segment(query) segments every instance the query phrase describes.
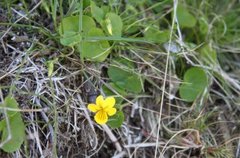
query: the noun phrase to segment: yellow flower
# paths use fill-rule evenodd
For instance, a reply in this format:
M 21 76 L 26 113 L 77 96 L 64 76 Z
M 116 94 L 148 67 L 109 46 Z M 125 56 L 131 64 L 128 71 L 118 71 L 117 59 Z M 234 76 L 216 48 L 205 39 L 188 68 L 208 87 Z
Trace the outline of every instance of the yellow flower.
M 94 117 L 95 121 L 99 124 L 105 124 L 108 120 L 108 116 L 113 116 L 116 112 L 116 108 L 114 108 L 115 102 L 116 102 L 114 97 L 108 97 L 104 100 L 103 96 L 101 95 L 96 98 L 96 104 L 88 104 L 88 109 L 93 112 L 96 113 Z

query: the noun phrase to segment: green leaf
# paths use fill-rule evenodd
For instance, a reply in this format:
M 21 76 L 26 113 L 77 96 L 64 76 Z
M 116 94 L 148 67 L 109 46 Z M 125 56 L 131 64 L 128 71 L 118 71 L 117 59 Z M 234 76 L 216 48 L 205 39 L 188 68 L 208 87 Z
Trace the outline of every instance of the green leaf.
M 79 16 L 73 16 L 67 17 L 63 19 L 60 25 L 59 30 L 61 37 L 60 41 L 62 45 L 68 46 L 72 46 L 80 42 L 81 42 L 83 36 L 85 36 L 88 32 L 91 29 L 96 27 L 96 25 L 94 21 L 91 17 L 84 15 L 83 14 L 82 21 L 82 32 L 80 32 L 79 28 Z
M 25 126 L 21 117 L 20 112 L 13 116 L 15 117 L 10 118 L 10 123 L 11 135 L 11 139 L 6 143 L 2 146 L 2 149 L 6 152 L 13 152 L 19 149 L 21 146 L 25 138 Z M 9 135 L 9 131 L 7 129 L 6 123 L 5 121 L 5 126 L 2 132 L 2 142 L 7 139 L 8 135 Z
M 18 104 L 16 100 L 12 97 L 9 96 L 5 98 L 3 106 L 9 108 L 18 109 Z M 14 111 L 7 111 L 8 117 L 11 117 L 13 116 L 18 112 Z
M 112 36 L 114 36 L 121 37 L 122 33 L 122 31 L 123 25 L 122 20 L 120 16 L 114 13 L 108 13 L 106 14 L 105 23 L 105 27 L 108 33 Z
M 88 8 L 86 7 L 90 6 L 90 1 L 88 0 L 83 0 L 83 9 Z
M 3 121 L 0 121 L 0 132 L 3 131 L 6 125 L 5 126 L 5 121 L 1 120 Z M 0 106 L 2 106 L 1 104 Z
M 129 70 L 124 70 L 118 67 L 112 66 L 111 65 L 108 69 L 108 75 L 110 78 L 112 82 L 123 89 L 127 90 L 128 91 L 136 94 L 141 92 L 142 90 L 141 82 L 141 78 L 136 74 L 132 72 Z
M 61 42 L 64 45 L 68 46 L 72 46 L 77 45 L 78 49 L 81 54 L 81 57 L 84 58 L 94 61 L 98 61 L 101 62 L 105 60 L 109 54 L 110 52 L 110 46 L 107 40 L 90 40 L 86 41 L 85 39 L 88 37 L 99 37 L 106 37 L 101 29 L 96 28 L 96 25 L 94 21 L 91 17 L 84 15 L 82 19 L 83 23 L 82 24 L 82 32 L 79 32 L 79 16 L 74 16 L 68 17 L 63 19 L 62 24 L 60 28 L 60 34 L 62 35 Z
M 123 67 L 130 69 L 134 69 L 135 66 L 134 63 L 124 58 L 123 58 L 118 57 L 114 59 L 113 62 L 121 66 L 125 66 Z
M 57 62 L 58 58 L 55 58 L 55 59 L 47 61 L 48 75 L 48 77 L 52 76 L 52 75 L 54 68 L 54 64 Z
M 9 121 L 10 132 L 7 127 L 7 123 L 6 118 L 1 121 L 0 124 L 1 129 L 2 133 L 1 142 L 5 141 L 8 137 L 10 134 L 11 138 L 11 139 L 4 144 L 1 148 L 6 152 L 8 152 L 10 153 L 18 150 L 21 146 L 25 138 L 25 126 L 22 119 L 20 112 L 16 111 L 8 111 L 6 116 L 4 117 L 8 117 Z M 6 98 L 5 99 L 4 106 L 8 108 L 11 108 L 18 109 L 18 104 L 14 98 L 12 97 L 8 97 Z
M 60 32 L 60 33 L 71 32 L 77 32 L 81 31 L 79 29 L 79 16 L 69 16 L 71 17 L 67 17 L 63 19 L 61 24 L 62 24 L 60 28 L 61 28 Z M 86 33 L 92 28 L 96 27 L 96 25 L 94 21 L 91 17 L 84 15 L 82 17 L 82 28 L 84 33 Z M 62 31 L 63 29 L 63 32 L 61 32 Z
M 185 72 L 184 77 L 183 83 L 181 85 L 179 89 L 180 97 L 184 100 L 188 102 L 193 102 L 204 90 L 207 86 L 208 85 L 208 81 L 207 76 L 205 72 L 202 68 L 196 67 L 192 67 Z
M 123 88 L 117 86 L 117 85 L 112 82 L 108 83 L 110 87 L 118 93 L 123 96 L 126 96 L 128 94 L 123 90 L 125 89 L 121 89 Z M 104 92 L 106 95 L 107 96 L 116 95 L 112 90 L 105 86 L 103 88 Z
M 51 61 L 47 63 L 48 69 L 48 77 L 52 76 L 53 71 L 54 67 L 54 63 Z
M 68 16 L 70 17 L 63 18 L 61 23 L 60 24 L 59 29 L 59 33 L 61 34 L 65 34 L 65 32 L 79 32 L 79 17 L 77 16 Z
M 91 13 L 92 15 L 96 20 L 99 24 L 101 24 L 104 18 L 104 12 L 101 8 L 96 5 L 94 1 L 91 1 Z
M 90 31 L 91 29 L 96 27 L 96 25 L 92 17 L 91 17 L 84 15 L 82 17 L 82 27 L 83 35 L 88 33 L 89 29 Z
M 156 27 L 152 26 L 148 28 L 144 33 L 145 38 L 150 41 L 152 41 L 158 43 L 163 43 L 167 42 L 169 38 L 170 32 L 169 30 L 160 31 L 158 27 Z
M 124 120 L 124 113 L 122 111 L 118 111 L 116 114 L 110 117 L 109 118 L 108 122 L 106 123 L 112 128 L 117 128 L 121 127 L 122 124 Z
M 60 43 L 65 46 L 73 46 L 80 42 L 82 36 L 78 33 L 74 32 L 72 32 L 68 31 L 70 32 L 65 32 L 60 40 Z
M 195 26 L 197 21 L 193 15 L 187 10 L 187 8 L 182 5 L 178 5 L 177 10 L 177 11 L 176 15 L 180 26 L 184 28 L 184 27 L 189 28 L 191 28 Z
M 82 50 L 81 55 L 82 58 L 85 58 L 94 61 L 102 62 L 103 61 L 106 59 L 110 52 L 110 46 L 108 42 L 108 41 L 103 40 L 99 41 L 93 40 L 91 41 L 83 41 L 82 44 L 82 49 L 81 49 L 81 45 L 78 46 L 79 50 L 81 50 Z M 88 32 L 87 37 L 104 37 L 103 31 L 102 30 L 97 28 L 93 28 Z
M 109 5 L 102 5 L 101 8 L 102 9 L 104 13 L 104 18 L 106 14 L 110 12 L 111 8 Z

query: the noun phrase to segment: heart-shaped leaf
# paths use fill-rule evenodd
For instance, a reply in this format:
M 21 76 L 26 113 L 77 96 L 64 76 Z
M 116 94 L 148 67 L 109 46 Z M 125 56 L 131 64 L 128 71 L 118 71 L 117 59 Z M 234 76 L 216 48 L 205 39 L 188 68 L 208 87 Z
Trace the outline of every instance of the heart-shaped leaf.
M 91 29 L 96 27 L 96 25 L 94 21 L 91 17 L 84 15 L 82 17 L 82 32 L 80 32 L 79 21 L 79 16 L 70 16 L 63 19 L 60 25 L 59 30 L 61 37 L 60 41 L 62 45 L 68 46 L 72 46 L 76 44 L 81 42 L 83 36 L 85 36 L 88 32 Z
M 122 35 L 122 31 L 123 25 L 122 20 L 120 16 L 114 13 L 107 13 L 105 19 L 105 27 L 107 31 L 110 34 L 108 35 L 120 37 Z
M 68 31 L 70 32 L 65 32 L 60 40 L 60 43 L 65 46 L 73 46 L 80 42 L 81 38 L 82 38 L 81 34 L 80 34 L 76 32 L 72 32 Z
M 179 90 L 180 96 L 182 99 L 188 102 L 191 102 L 195 100 L 204 90 L 207 86 L 208 85 L 208 81 L 207 76 L 205 72 L 202 68 L 196 67 L 192 67 L 185 72 L 184 77 L 183 83 L 181 85 Z
M 140 93 L 142 91 L 141 77 L 134 73 L 129 70 L 122 69 L 118 67 L 112 66 L 111 65 L 108 69 L 108 74 L 111 80 L 115 84 L 119 87 L 133 93 Z
M 169 30 L 160 31 L 158 27 L 157 27 L 152 26 L 148 28 L 144 33 L 145 38 L 150 41 L 158 43 L 163 43 L 167 42 L 169 38 L 170 32 Z
M 96 20 L 99 24 L 101 24 L 104 18 L 104 12 L 101 8 L 96 5 L 94 1 L 91 1 L 91 13 L 92 15 Z
M 83 41 L 81 45 L 78 46 L 79 50 L 83 51 L 79 53 L 81 53 L 81 57 L 84 58 L 94 61 L 102 62 L 103 61 L 106 59 L 110 52 L 110 46 L 108 42 L 109 41 L 101 40 L 94 40 L 90 41 Z M 104 37 L 103 31 L 102 30 L 97 28 L 93 28 L 87 33 L 86 37 L 90 38 L 91 37 Z M 82 50 L 81 48 L 82 45 Z
M 190 28 L 195 26 L 197 21 L 195 17 L 187 10 L 187 8 L 182 5 L 178 5 L 177 10 L 177 11 L 176 15 L 180 26 L 183 27 Z
M 8 117 L 9 121 L 10 132 L 8 129 L 6 118 L 0 121 L 0 129 L 2 133 L 1 142 L 3 142 L 7 140 L 10 135 L 11 137 L 11 139 L 2 145 L 4 146 L 0 147 L 6 152 L 13 152 L 19 149 L 23 142 L 25 138 L 25 126 L 22 119 L 20 112 L 16 111 L 7 111 L 7 116 L 4 117 Z M 12 108 L 13 109 L 18 110 L 18 104 L 14 98 L 12 97 L 6 97 L 4 103 L 5 104 L 0 105 L 1 106 L 8 108 Z

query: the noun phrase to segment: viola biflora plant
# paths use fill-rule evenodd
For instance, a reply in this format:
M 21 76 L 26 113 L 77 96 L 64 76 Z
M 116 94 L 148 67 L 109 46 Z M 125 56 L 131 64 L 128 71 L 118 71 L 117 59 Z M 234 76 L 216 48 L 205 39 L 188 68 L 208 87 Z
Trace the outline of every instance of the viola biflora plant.
M 121 16 L 116 13 L 112 11 L 106 6 L 102 8 L 97 6 L 94 1 L 81 1 L 82 7 L 86 7 L 91 10 L 85 15 L 82 11 L 77 15 L 72 15 L 64 17 L 59 24 L 60 43 L 65 46 L 73 48 L 79 53 L 82 61 L 89 61 L 95 63 L 99 63 L 104 62 L 112 51 L 117 42 L 122 41 L 128 40 L 131 38 L 123 38 L 122 35 L 124 25 Z M 110 63 L 108 68 L 107 73 L 110 79 L 108 84 L 123 97 L 126 97 L 130 94 L 138 94 L 142 92 L 144 79 L 138 74 L 134 70 L 136 66 L 134 62 L 121 58 L 117 57 L 113 57 Z M 124 119 L 124 115 L 121 109 L 121 104 L 123 100 L 119 97 L 116 102 L 113 97 L 109 97 L 104 100 L 102 96 L 98 96 L 95 105 L 89 103 L 88 109 L 96 114 L 94 118 L 98 124 L 104 124 L 106 123 L 112 127 L 120 127 Z M 112 92 L 108 87 L 103 86 L 104 93 L 108 96 L 112 96 L 117 94 Z M 116 108 L 112 108 L 117 103 L 119 109 L 116 113 Z M 145 39 L 151 40 L 149 36 Z M 135 42 L 136 38 L 131 40 Z M 51 70 L 52 66 L 48 68 Z

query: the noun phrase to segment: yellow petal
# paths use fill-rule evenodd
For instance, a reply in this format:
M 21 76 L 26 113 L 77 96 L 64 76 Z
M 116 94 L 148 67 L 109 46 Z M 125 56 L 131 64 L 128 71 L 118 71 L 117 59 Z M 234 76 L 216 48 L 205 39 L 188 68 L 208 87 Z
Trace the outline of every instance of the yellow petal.
M 109 116 L 113 116 L 116 112 L 116 108 L 107 108 L 106 111 Z
M 106 123 L 108 121 L 108 117 L 106 112 L 102 110 L 101 110 L 99 111 L 98 111 L 94 117 L 95 121 L 99 124 L 101 125 Z
M 88 104 L 88 107 L 87 108 L 92 112 L 96 112 L 101 109 L 100 108 L 98 105 L 92 104 Z
M 99 95 L 96 99 L 96 105 L 97 105 L 101 107 L 102 107 L 103 103 L 104 103 L 104 99 L 102 95 Z
M 116 102 L 114 97 L 107 97 L 104 101 L 104 107 L 111 108 L 113 108 L 115 104 L 115 102 Z

